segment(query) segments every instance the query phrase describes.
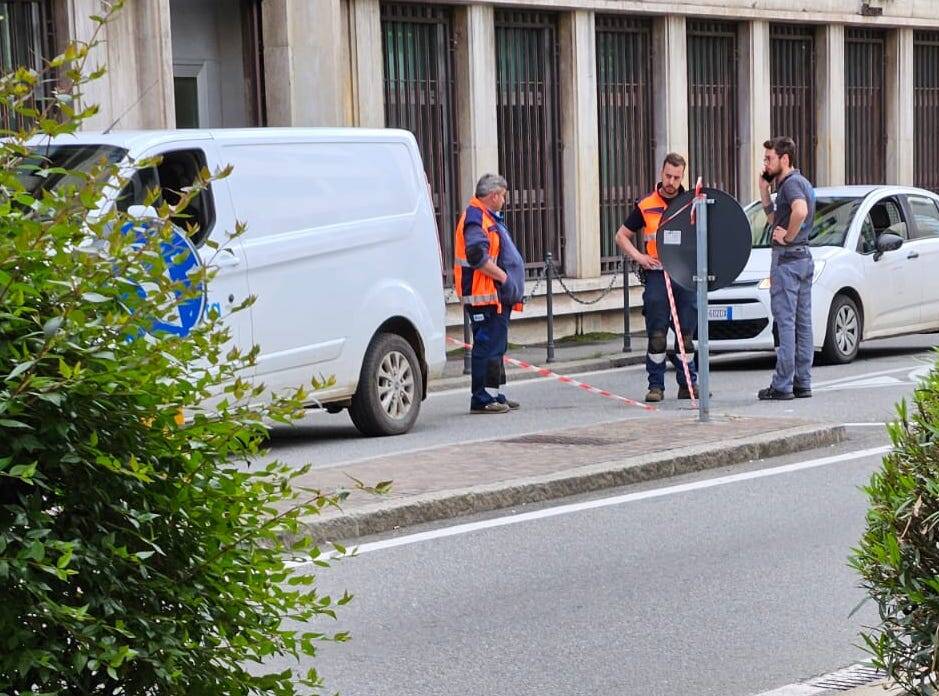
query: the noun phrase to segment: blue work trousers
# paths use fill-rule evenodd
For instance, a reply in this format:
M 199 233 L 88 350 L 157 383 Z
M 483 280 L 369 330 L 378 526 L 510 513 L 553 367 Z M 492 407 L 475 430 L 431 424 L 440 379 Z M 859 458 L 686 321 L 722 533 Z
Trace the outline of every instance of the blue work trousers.
M 771 284 L 771 309 L 778 333 L 777 360 L 771 386 L 779 392 L 791 393 L 794 386 L 804 389 L 811 389 L 811 369 L 814 351 L 812 325 L 811 290 L 814 273 L 814 261 L 806 249 L 800 253 L 774 247 L 770 274 Z
M 667 333 L 672 324 L 671 313 L 663 271 L 647 271 L 645 288 L 643 294 L 643 312 L 645 320 L 647 340 L 646 366 L 648 377 L 649 388 L 665 389 L 665 381 L 667 344 Z M 672 290 L 689 360 L 689 371 L 693 385 L 697 383 L 696 362 L 693 345 L 697 324 L 697 299 L 695 291 L 685 289 L 672 281 Z M 680 387 L 686 386 L 686 379 L 679 357 L 675 355 L 672 360 L 677 372 L 677 382 Z M 676 333 L 676 352 L 677 354 L 677 331 Z
M 471 359 L 471 407 L 481 407 L 499 399 L 487 392 L 487 388 L 499 389 L 506 380 L 503 358 L 507 349 L 508 327 L 512 307 L 504 306 L 501 312 L 493 305 L 475 307 L 471 306 L 466 308 L 470 318 L 473 336 L 473 343 Z

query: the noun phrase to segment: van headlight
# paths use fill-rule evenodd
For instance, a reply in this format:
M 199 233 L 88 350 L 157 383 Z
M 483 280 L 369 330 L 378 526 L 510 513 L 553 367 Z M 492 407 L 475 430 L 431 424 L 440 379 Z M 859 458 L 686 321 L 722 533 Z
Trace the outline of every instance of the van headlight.
M 818 279 L 826 265 L 826 261 L 822 260 L 814 260 L 814 267 L 812 284 L 814 284 Z M 758 289 L 763 290 L 767 290 L 771 288 L 771 277 L 766 277 L 759 282 Z

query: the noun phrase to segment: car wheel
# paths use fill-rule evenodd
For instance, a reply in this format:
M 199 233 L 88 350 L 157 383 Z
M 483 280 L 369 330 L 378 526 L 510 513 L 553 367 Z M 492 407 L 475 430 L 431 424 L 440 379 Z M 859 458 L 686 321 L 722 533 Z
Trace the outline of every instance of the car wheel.
M 423 390 L 422 375 L 418 359 L 411 345 L 400 335 L 383 333 L 376 336 L 368 348 L 362 365 L 358 387 L 350 405 L 349 412 L 353 422 L 361 433 L 368 436 L 395 435 L 407 432 L 413 425 L 419 413 Z
M 842 364 L 851 362 L 856 358 L 862 333 L 862 321 L 861 314 L 854 300 L 846 295 L 839 294 L 833 299 L 829 314 L 826 335 L 822 352 L 822 357 L 825 362 L 831 364 Z

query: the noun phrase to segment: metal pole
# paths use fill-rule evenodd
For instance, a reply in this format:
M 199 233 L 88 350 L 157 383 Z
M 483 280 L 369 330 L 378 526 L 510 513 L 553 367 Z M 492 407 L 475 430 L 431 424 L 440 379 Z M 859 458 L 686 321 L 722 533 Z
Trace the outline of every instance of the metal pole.
M 623 353 L 631 352 L 630 306 L 629 287 L 629 270 L 628 257 L 624 254 L 622 258 L 623 268 L 623 319 L 624 323 L 623 334 Z
M 470 312 L 469 305 L 464 305 L 464 314 L 463 337 L 464 344 L 468 346 L 471 342 L 471 328 L 469 312 Z M 471 349 L 465 346 L 464 351 L 463 375 L 471 374 Z
M 554 329 L 553 324 L 553 294 L 552 279 L 553 271 L 552 254 L 549 250 L 545 255 L 546 295 L 547 323 L 547 353 L 546 362 L 551 363 L 555 361 Z
M 696 267 L 698 318 L 698 384 L 699 422 L 709 422 L 709 349 L 708 326 L 708 248 L 708 234 L 707 211 L 708 202 L 706 194 L 701 194 L 695 201 L 697 254 Z

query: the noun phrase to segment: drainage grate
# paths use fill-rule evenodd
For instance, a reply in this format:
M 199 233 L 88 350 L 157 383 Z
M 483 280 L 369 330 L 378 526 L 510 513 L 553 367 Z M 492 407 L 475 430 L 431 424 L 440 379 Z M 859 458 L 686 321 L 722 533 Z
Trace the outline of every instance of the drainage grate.
M 548 444 L 572 446 L 605 446 L 618 444 L 617 440 L 606 438 L 597 437 L 569 436 L 554 434 L 532 434 L 504 440 L 505 443 L 530 444 Z
M 806 685 L 831 692 L 844 691 L 869 684 L 884 678 L 885 674 L 869 666 L 858 664 L 837 671 L 808 681 Z

